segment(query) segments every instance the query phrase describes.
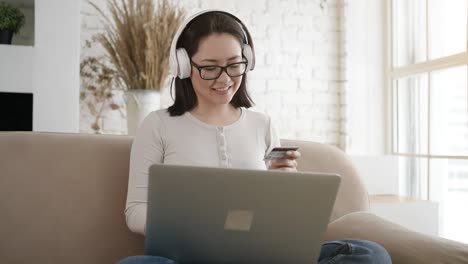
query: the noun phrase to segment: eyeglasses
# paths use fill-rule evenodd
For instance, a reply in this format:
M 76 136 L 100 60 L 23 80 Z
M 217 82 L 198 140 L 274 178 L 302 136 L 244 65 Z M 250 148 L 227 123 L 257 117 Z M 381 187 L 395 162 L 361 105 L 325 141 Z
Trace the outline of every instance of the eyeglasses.
M 247 63 L 246 61 L 230 64 L 224 67 L 215 65 L 202 66 L 198 65 L 192 61 L 191 62 L 191 63 L 194 67 L 198 69 L 201 78 L 205 80 L 213 80 L 219 78 L 223 71 L 226 72 L 227 75 L 231 77 L 237 77 L 243 75 L 246 71 L 247 67 Z

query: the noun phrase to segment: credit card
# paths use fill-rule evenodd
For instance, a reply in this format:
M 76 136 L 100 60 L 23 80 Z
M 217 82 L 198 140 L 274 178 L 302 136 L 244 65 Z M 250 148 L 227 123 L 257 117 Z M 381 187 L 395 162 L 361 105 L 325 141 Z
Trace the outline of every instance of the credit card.
M 265 156 L 264 160 L 268 160 L 281 159 L 287 157 L 287 154 L 285 154 L 289 151 L 294 151 L 298 150 L 298 147 L 275 147 L 277 148 L 273 148 L 271 152 L 270 152 Z

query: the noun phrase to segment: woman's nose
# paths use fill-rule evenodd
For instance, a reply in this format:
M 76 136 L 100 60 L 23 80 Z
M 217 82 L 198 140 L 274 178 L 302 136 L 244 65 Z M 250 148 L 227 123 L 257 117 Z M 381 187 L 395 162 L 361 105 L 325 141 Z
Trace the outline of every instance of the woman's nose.
M 229 83 L 231 79 L 229 75 L 225 72 L 227 71 L 222 71 L 221 75 L 218 77 L 217 81 L 221 83 L 225 83 L 225 84 Z

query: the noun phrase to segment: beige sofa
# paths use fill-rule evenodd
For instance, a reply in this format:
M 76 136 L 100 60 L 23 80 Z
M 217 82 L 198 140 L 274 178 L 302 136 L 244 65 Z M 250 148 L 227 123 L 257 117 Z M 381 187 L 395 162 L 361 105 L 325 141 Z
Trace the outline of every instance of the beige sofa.
M 0 263 L 13 264 L 35 263 L 40 264 L 46 263 L 91 264 L 114 263 L 125 256 L 143 254 L 143 237 L 130 232 L 126 226 L 123 213 L 127 189 L 129 157 L 132 137 L 123 136 L 23 132 L 0 132 Z M 299 166 L 299 170 L 331 172 L 338 173 L 343 177 L 327 234 L 327 239 L 346 238 L 358 238 L 376 241 L 388 249 L 395 263 L 468 263 L 468 246 L 463 244 L 435 237 L 431 237 L 413 232 L 369 213 L 368 196 L 359 177 L 350 162 L 343 153 L 334 147 L 312 142 L 283 140 L 283 145 L 298 145 L 303 155 Z

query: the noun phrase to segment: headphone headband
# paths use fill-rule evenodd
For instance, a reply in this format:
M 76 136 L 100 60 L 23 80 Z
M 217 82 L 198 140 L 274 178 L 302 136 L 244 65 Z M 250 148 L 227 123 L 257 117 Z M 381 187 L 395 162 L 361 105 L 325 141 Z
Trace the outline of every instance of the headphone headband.
M 188 24 L 200 15 L 212 12 L 216 12 L 228 15 L 237 21 L 241 27 L 244 35 L 244 44 L 242 50 L 243 55 L 248 61 L 247 71 L 253 70 L 255 65 L 255 59 L 252 40 L 251 36 L 246 27 L 241 20 L 232 14 L 222 10 L 209 9 L 194 14 L 184 21 L 176 32 L 173 39 L 171 44 L 169 60 L 170 66 L 170 74 L 174 76 L 182 79 L 190 77 L 191 68 L 190 59 L 187 52 L 184 48 L 177 48 L 177 44 L 180 37 L 186 28 Z

